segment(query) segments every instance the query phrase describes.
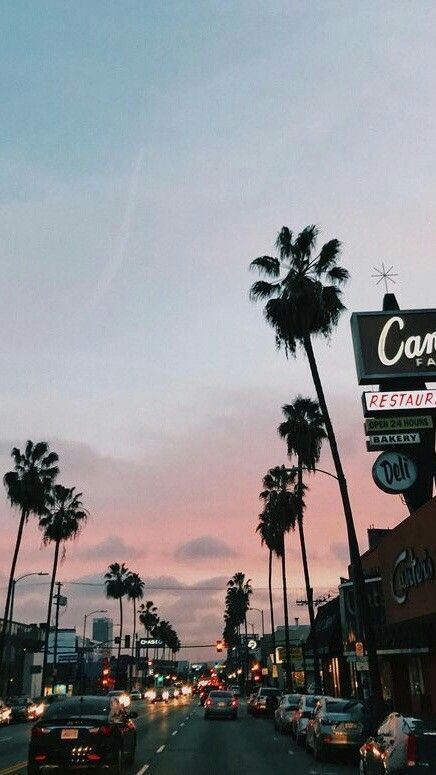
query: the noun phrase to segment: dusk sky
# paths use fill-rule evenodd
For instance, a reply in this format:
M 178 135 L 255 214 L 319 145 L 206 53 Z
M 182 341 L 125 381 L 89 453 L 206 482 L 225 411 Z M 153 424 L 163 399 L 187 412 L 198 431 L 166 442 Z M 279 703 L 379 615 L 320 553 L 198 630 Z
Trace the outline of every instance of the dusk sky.
M 1 66 L 0 223 L 1 287 L 0 472 L 9 471 L 11 447 L 46 438 L 61 457 L 61 482 L 81 490 L 92 517 L 79 540 L 69 547 L 58 578 L 63 581 L 86 581 L 97 586 L 65 586 L 69 603 L 61 624 L 80 626 L 85 611 L 106 607 L 118 622 L 117 613 L 99 585 L 109 562 L 123 561 L 143 576 L 163 617 L 173 622 L 184 644 L 221 637 L 225 581 L 237 570 L 245 571 L 256 589 L 252 604 L 267 609 L 267 554 L 255 533 L 262 476 L 269 467 L 286 462 L 285 447 L 276 434 L 283 405 L 299 394 L 315 395 L 303 353 L 288 362 L 263 318 L 261 306 L 249 303 L 250 260 L 270 252 L 283 223 L 295 230 L 316 222 L 323 241 L 337 236 L 343 244 L 342 260 L 353 278 L 345 292 L 346 312 L 331 342 L 316 341 L 316 352 L 343 458 L 362 550 L 368 525 L 393 526 L 407 514 L 401 499 L 378 491 L 371 478 L 373 455 L 367 454 L 349 324 L 350 311 L 381 308 L 383 289 L 370 277 L 382 260 L 399 274 L 395 290 L 402 308 L 435 307 L 436 265 L 434 249 L 435 176 L 434 37 L 436 6 L 433 0 L 344 2 L 144 0 L 3 1 L 0 10 L 2 34 Z M 336 483 L 319 475 L 311 479 L 306 520 L 307 540 L 314 587 L 334 590 L 347 565 L 344 522 Z M 27 525 L 18 572 L 51 569 L 52 549 L 43 548 L 35 520 Z M 16 620 L 44 621 L 48 588 L 23 584 L 16 596 Z M 18 519 L 1 494 L 1 582 L 6 583 Z M 292 615 L 307 616 L 294 605 L 303 585 L 296 534 L 289 539 L 289 580 Z M 277 624 L 283 621 L 276 567 Z M 322 467 L 333 468 L 328 448 L 324 449 Z M 195 653 L 212 659 L 212 650 Z

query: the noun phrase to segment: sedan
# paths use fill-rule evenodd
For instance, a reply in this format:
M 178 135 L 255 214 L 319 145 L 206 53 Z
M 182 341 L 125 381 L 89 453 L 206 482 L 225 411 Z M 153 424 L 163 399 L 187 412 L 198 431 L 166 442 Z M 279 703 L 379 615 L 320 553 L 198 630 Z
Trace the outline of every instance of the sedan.
M 326 697 L 322 697 L 318 702 L 307 727 L 306 738 L 306 750 L 312 749 L 316 760 L 323 761 L 328 751 L 345 749 L 357 751 L 365 738 L 366 721 L 362 704 L 355 700 Z
M 22 697 L 15 697 L 7 700 L 7 704 L 11 710 L 10 719 L 11 723 L 16 722 L 26 722 L 34 720 L 39 716 L 38 707 L 32 699 L 23 695 Z
M 436 730 L 435 725 L 427 725 L 422 720 L 403 716 L 397 713 L 391 713 L 382 723 L 374 737 L 368 739 L 360 749 L 359 771 L 361 775 L 384 775 L 391 773 L 397 774 L 410 772 L 436 775 Z
M 69 697 L 53 704 L 47 708 L 42 719 L 32 727 L 28 756 L 28 775 L 39 775 L 45 767 L 61 769 L 61 771 L 73 769 L 89 770 L 104 767 L 107 772 L 118 775 L 122 772 L 125 762 L 133 762 L 136 748 L 136 730 L 132 719 L 137 717 L 136 712 L 129 713 L 116 698 L 96 696 Z
M 275 718 L 274 722 L 276 730 L 283 734 L 290 731 L 292 721 L 294 714 L 298 708 L 301 695 L 297 694 L 286 694 L 282 698 L 278 707 L 275 712 Z
M 237 719 L 238 707 L 238 701 L 230 691 L 211 691 L 205 702 L 204 720 L 214 717 L 226 717 L 235 720 Z

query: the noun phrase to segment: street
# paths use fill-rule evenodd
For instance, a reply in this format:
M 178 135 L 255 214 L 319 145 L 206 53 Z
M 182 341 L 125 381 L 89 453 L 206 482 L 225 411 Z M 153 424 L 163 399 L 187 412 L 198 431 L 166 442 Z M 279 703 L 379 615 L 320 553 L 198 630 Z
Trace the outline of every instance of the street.
M 146 772 L 158 775 L 226 775 L 283 775 L 292 771 L 293 775 L 357 775 L 357 764 L 340 762 L 317 763 L 302 749 L 297 747 L 289 736 L 275 734 L 272 719 L 256 719 L 246 714 L 246 702 L 242 701 L 237 722 L 226 720 L 203 720 L 203 710 L 194 699 L 168 705 L 145 705 L 141 702 L 134 703 L 139 715 L 136 722 L 138 737 L 137 753 L 134 765 L 126 767 L 126 775 L 142 775 Z M 27 745 L 31 724 L 23 724 L 0 728 L 0 775 L 24 774 L 26 770 Z

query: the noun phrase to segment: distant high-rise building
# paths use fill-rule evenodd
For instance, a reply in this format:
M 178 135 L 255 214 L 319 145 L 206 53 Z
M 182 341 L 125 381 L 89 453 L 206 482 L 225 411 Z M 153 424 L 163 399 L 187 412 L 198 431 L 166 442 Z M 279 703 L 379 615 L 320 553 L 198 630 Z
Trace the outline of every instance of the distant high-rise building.
M 106 617 L 94 618 L 92 621 L 92 639 L 97 642 L 105 644 L 110 648 L 112 646 L 113 634 L 113 619 Z

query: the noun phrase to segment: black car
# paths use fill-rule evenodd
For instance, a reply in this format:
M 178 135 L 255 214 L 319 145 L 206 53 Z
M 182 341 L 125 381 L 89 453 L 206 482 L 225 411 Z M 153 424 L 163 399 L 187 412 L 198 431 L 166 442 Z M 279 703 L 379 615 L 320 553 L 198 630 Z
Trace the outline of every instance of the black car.
M 10 722 L 25 722 L 34 720 L 38 717 L 37 707 L 33 700 L 25 695 L 20 697 L 7 698 L 7 704 L 11 710 L 10 718 Z
M 63 699 L 46 708 L 43 718 L 32 727 L 28 758 L 28 775 L 39 775 L 44 767 L 56 766 L 63 770 L 76 769 L 91 769 L 104 767 L 106 772 L 118 775 L 122 772 L 125 762 L 132 762 L 135 756 L 136 744 L 136 729 L 132 719 L 137 717 L 137 712 L 128 712 L 115 698 L 96 696 L 80 696 Z
M 279 689 L 271 687 L 263 687 L 259 689 L 252 708 L 252 715 L 257 716 L 274 716 L 276 710 L 282 696 L 282 691 Z

